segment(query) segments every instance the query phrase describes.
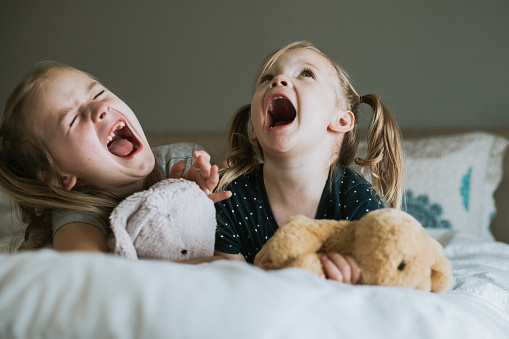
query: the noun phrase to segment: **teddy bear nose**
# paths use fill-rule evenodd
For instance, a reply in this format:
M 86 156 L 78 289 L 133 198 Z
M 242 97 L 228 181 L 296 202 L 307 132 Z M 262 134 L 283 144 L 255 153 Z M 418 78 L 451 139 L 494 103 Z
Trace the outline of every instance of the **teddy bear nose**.
M 406 264 L 403 260 L 398 266 L 397 269 L 400 271 L 404 270 L 406 266 Z
M 182 255 L 186 255 L 188 251 L 185 249 L 184 248 L 181 252 Z

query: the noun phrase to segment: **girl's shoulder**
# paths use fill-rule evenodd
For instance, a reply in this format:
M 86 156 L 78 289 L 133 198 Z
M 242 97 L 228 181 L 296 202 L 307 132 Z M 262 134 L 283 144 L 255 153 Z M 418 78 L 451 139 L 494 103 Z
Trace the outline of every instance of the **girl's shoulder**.
M 109 232 L 109 222 L 96 213 L 84 211 L 77 211 L 68 209 L 56 208 L 52 210 L 52 231 L 53 235 L 59 228 L 69 223 L 84 223 L 92 225 L 98 228 L 107 236 Z
M 234 179 L 228 184 L 228 188 L 236 186 L 250 186 L 261 181 L 262 183 L 263 181 L 263 164 L 259 164 L 255 169 L 248 173 L 239 176 Z
M 370 182 L 364 178 L 361 174 L 350 168 L 342 166 L 336 169 L 334 176 L 334 180 L 336 184 L 341 184 L 341 186 L 348 186 L 352 187 L 357 186 L 371 186 Z

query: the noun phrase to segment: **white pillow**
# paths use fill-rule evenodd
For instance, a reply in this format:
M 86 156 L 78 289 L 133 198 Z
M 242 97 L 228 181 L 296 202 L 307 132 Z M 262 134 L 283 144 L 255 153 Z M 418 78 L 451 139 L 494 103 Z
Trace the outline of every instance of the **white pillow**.
M 405 173 L 405 196 L 402 208 L 418 219 L 430 232 L 433 236 L 440 236 L 440 230 L 455 230 L 466 231 L 484 238 L 493 239 L 490 229 L 490 223 L 496 212 L 495 202 L 493 195 L 502 178 L 502 162 L 503 154 L 508 142 L 505 138 L 482 132 L 473 132 L 449 136 L 438 136 L 404 140 L 403 145 Z M 366 144 L 362 143 L 359 148 L 360 153 L 365 154 Z

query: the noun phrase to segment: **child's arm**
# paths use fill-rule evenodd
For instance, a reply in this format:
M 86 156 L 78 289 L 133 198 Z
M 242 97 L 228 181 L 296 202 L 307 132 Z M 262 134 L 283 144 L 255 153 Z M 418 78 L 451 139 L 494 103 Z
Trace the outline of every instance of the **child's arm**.
M 352 284 L 354 285 L 358 283 L 360 278 L 361 270 L 356 261 L 350 256 L 346 255 L 344 256 L 336 252 L 332 252 L 325 255 L 320 258 L 323 270 L 325 273 L 324 278 L 348 284 Z M 266 269 L 267 264 L 271 262 L 270 252 L 266 252 L 262 257 L 257 265 L 258 268 Z
M 212 262 L 218 260 L 234 260 L 246 262 L 243 256 L 241 255 L 234 255 L 215 251 L 213 256 L 212 257 L 208 257 L 192 259 L 176 262 L 174 263 L 189 264 L 198 264 Z
M 215 202 L 217 202 L 228 198 L 232 195 L 230 191 L 212 193 L 219 181 L 218 166 L 210 164 L 210 155 L 204 151 L 196 151 L 192 153 L 196 160 L 186 173 L 182 175 L 182 173 L 185 167 L 185 161 L 178 161 L 171 169 L 169 175 L 170 178 L 181 178 L 196 182 L 209 198 Z
M 55 233 L 53 239 L 53 249 L 60 251 L 74 251 L 95 252 L 99 252 L 103 253 L 107 252 L 107 241 L 103 232 L 98 228 L 90 224 L 84 223 L 68 223 L 59 228 Z
M 240 254 L 231 254 L 222 252 L 215 250 L 214 252 L 214 256 L 217 257 L 221 257 L 222 259 L 233 260 L 244 262 L 246 262 L 246 260 L 244 256 Z

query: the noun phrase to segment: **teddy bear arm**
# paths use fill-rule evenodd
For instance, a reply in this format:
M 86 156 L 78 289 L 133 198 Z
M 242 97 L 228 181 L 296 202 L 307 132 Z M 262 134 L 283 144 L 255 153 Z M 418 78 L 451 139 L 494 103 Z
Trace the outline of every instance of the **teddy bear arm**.
M 289 218 L 288 222 L 277 230 L 272 237 L 262 248 L 256 256 L 254 261 L 255 265 L 260 262 L 261 258 L 270 251 L 271 261 L 270 267 L 275 268 L 279 268 L 287 265 L 289 261 L 301 255 L 308 253 L 315 253 L 321 248 L 325 240 L 332 232 L 334 225 L 338 221 L 322 220 L 317 220 L 300 215 Z
M 319 276 L 323 276 L 324 272 L 322 266 L 318 253 L 307 253 L 298 257 L 287 265 L 288 268 L 293 267 L 301 268 L 309 271 Z
M 264 245 L 255 258 L 255 265 L 262 259 L 265 254 L 270 253 L 271 267 L 278 268 L 286 266 L 289 261 L 302 255 L 308 253 L 315 253 L 320 248 L 322 244 L 316 236 L 316 234 L 314 234 L 305 228 L 299 228 L 298 233 L 295 228 L 291 233 L 289 229 L 279 229 L 268 242 Z

